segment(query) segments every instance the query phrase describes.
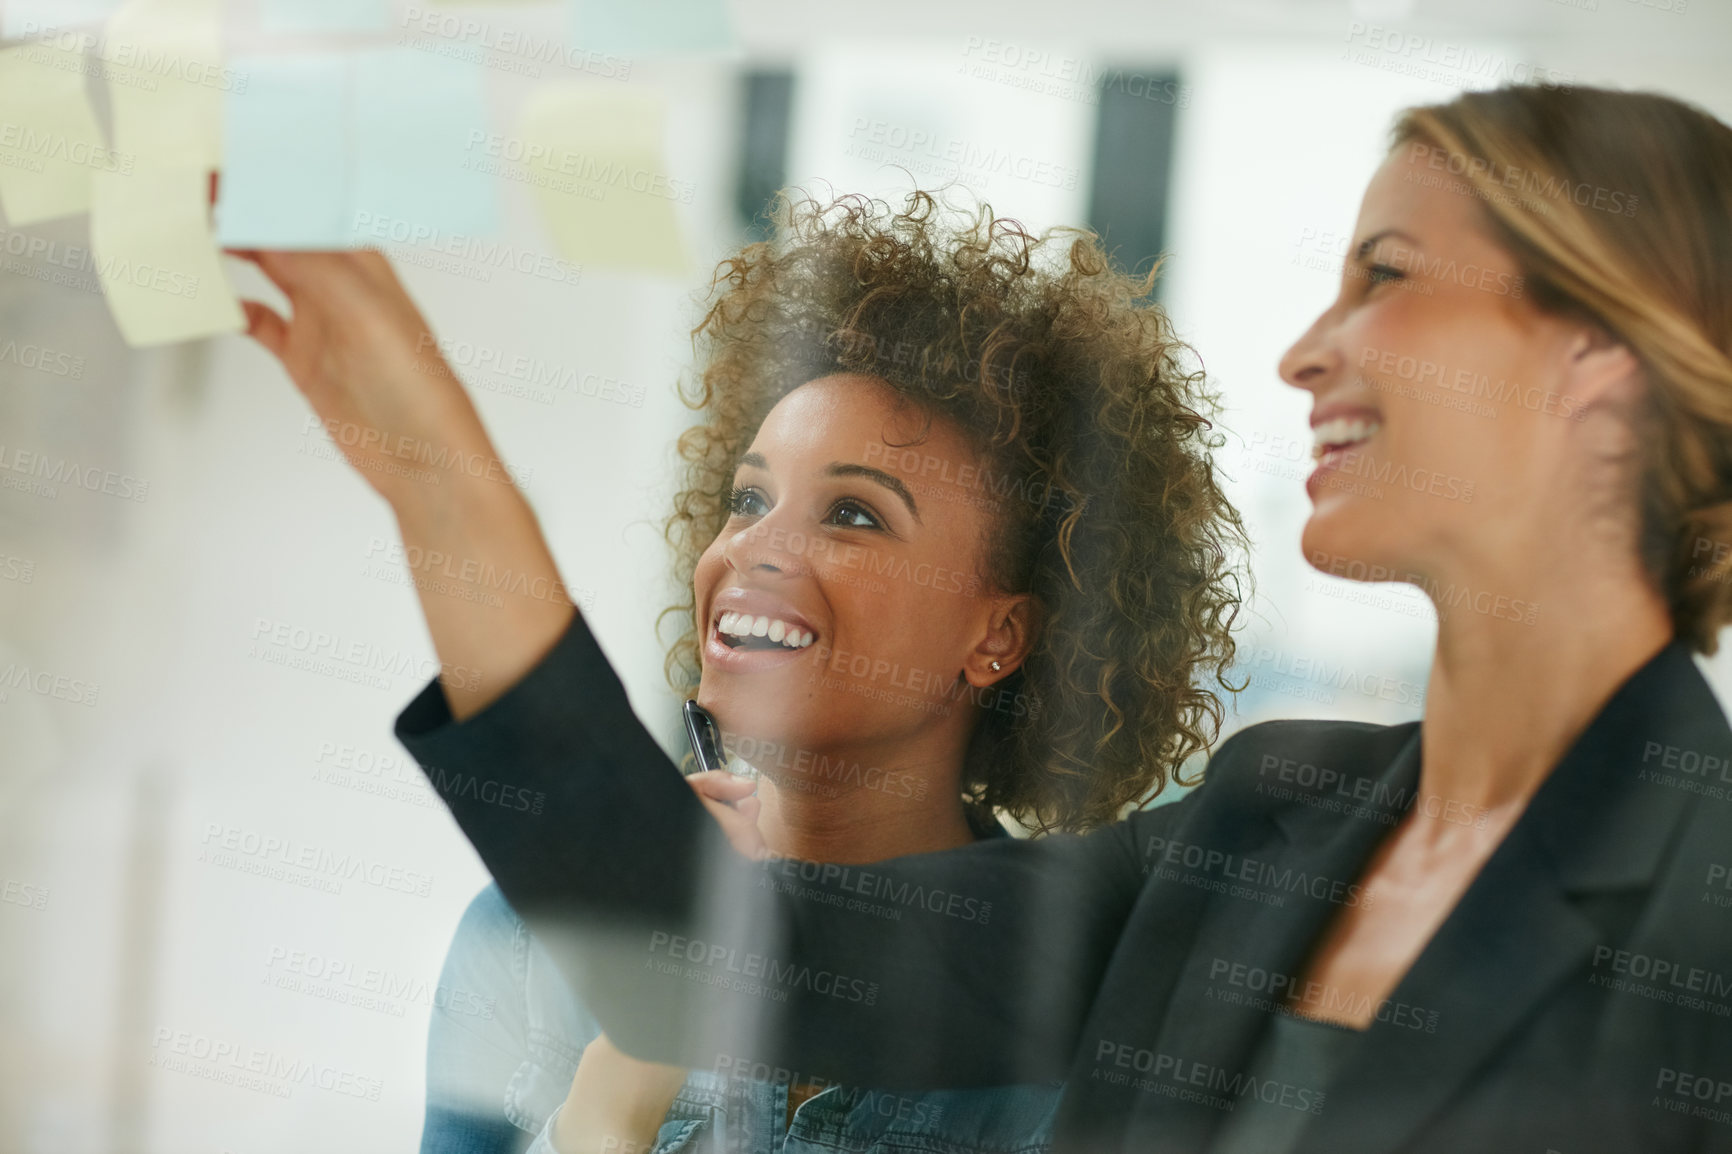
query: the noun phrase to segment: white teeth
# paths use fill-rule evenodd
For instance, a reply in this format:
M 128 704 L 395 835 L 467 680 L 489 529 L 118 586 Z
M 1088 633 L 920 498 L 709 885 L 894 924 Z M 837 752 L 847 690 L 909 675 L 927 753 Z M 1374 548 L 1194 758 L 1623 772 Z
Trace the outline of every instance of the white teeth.
M 801 629 L 779 619 L 734 612 L 724 612 L 718 617 L 716 627 L 719 633 L 737 637 L 760 637 L 792 649 L 802 649 L 811 645 L 815 639 L 815 634 Z
M 1359 417 L 1339 417 L 1322 422 L 1313 428 L 1314 443 L 1313 458 L 1321 458 L 1327 450 L 1351 446 L 1367 439 L 1381 428 L 1381 421 Z

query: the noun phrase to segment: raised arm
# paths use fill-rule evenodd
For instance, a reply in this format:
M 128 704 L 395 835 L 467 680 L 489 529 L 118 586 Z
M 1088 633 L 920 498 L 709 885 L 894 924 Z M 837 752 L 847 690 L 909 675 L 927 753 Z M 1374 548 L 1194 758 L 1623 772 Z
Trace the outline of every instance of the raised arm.
M 428 570 L 440 570 L 442 593 L 417 579 L 420 600 L 442 668 L 441 683 L 455 716 L 467 718 L 524 675 L 561 635 L 575 613 L 531 508 L 512 482 L 464 389 L 439 352 L 426 323 L 382 253 L 363 250 L 334 252 L 242 252 L 287 295 L 292 313 L 286 318 L 260 302 L 244 301 L 251 336 L 277 357 L 349 463 L 390 504 L 402 534 L 406 555 Z M 451 585 L 471 589 L 477 596 L 450 595 Z
M 754 862 L 736 853 L 633 713 L 622 686 L 569 602 L 537 524 L 415 307 L 378 252 L 246 254 L 289 296 L 290 317 L 248 301 L 250 333 L 278 357 L 352 464 L 391 505 L 412 556 L 450 558 L 458 573 L 518 575 L 503 606 L 421 591 L 421 602 L 444 671 L 400 717 L 397 728 L 503 890 L 622 1051 L 638 1058 L 737 1073 L 789 1073 L 888 1087 L 993 1085 L 1056 1078 L 1064 1074 L 1100 975 L 1142 881 L 1131 830 L 1118 826 L 1089 836 L 1003 842 L 863 867 Z

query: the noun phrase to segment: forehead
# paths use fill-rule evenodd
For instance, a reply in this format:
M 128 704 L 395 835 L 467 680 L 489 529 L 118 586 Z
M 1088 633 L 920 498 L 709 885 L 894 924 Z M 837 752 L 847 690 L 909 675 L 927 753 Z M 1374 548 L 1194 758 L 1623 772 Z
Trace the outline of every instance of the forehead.
M 751 448 L 771 461 L 803 457 L 822 458 L 823 463 L 837 462 L 869 465 L 894 474 L 919 474 L 926 456 L 948 461 L 952 467 L 977 462 L 978 456 L 953 420 L 933 413 L 873 376 L 839 374 L 816 379 L 791 391 L 776 404 L 756 434 Z
M 1442 150 L 1421 142 L 1405 142 L 1392 151 L 1372 176 L 1362 202 L 1355 237 L 1363 239 L 1386 229 L 1401 229 L 1423 242 L 1468 234 L 1485 237 L 1484 219 L 1474 188 L 1464 178 L 1449 171 Z

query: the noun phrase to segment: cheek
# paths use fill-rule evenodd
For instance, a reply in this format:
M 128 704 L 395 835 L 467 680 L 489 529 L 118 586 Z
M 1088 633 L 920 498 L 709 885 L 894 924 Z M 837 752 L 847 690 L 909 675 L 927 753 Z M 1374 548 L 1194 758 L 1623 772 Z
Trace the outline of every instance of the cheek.
M 935 588 L 934 583 L 951 581 L 949 573 L 936 568 L 917 570 L 924 583 L 915 578 L 916 571 L 911 565 L 905 572 L 899 567 L 850 583 L 824 582 L 823 595 L 832 613 L 835 644 L 840 648 L 908 666 L 945 665 L 957 647 L 957 638 L 964 627 L 968 597 Z
M 700 557 L 694 569 L 693 586 L 697 606 L 701 609 L 707 602 L 710 595 L 718 584 L 726 568 L 726 563 L 723 558 L 719 538 L 717 543 L 712 544 Z

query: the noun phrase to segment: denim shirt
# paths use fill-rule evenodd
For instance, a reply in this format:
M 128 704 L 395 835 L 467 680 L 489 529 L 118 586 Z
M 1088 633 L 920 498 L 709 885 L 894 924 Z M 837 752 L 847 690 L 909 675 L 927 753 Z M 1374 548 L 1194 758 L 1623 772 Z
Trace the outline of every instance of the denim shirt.
M 551 1140 L 553 1122 L 569 1091 L 583 1049 L 601 1030 L 494 885 L 473 899 L 458 927 L 443 969 L 429 1031 L 426 1114 L 421 1154 L 557 1154 Z M 788 1081 L 756 1080 L 700 1070 L 690 1072 L 659 1132 L 653 1153 L 738 1151 L 742 1154 L 905 1154 L 910 1150 L 930 1154 L 1045 1154 L 1050 1148 L 1051 1124 L 1063 1084 L 900 1094 L 830 1084 L 800 1106 L 787 1126 Z

